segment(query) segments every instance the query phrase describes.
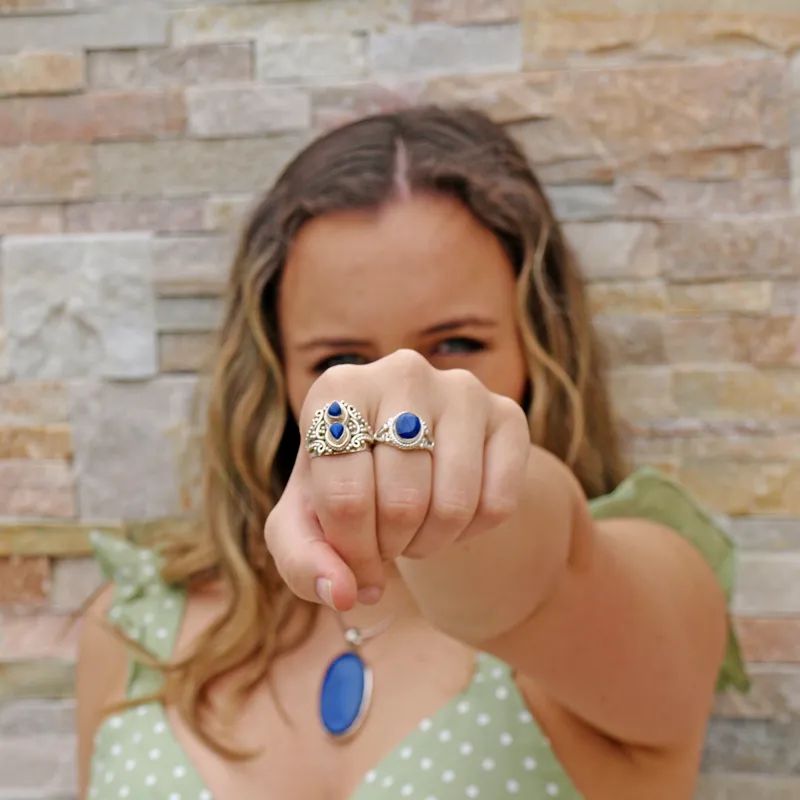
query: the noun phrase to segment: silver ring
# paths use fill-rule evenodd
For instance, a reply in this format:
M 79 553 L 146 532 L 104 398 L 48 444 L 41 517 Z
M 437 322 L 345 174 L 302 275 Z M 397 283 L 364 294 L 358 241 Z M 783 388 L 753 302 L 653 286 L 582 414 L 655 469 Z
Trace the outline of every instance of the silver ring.
M 425 421 L 417 415 L 406 411 L 392 417 L 379 428 L 374 438 L 374 442 L 388 444 L 401 449 L 410 450 L 416 449 L 433 450 L 434 446 L 434 441 Z
M 368 449 L 373 445 L 374 435 L 369 424 L 355 407 L 343 401 L 333 401 L 316 412 L 306 435 L 305 444 L 308 453 L 313 457 L 360 452 Z

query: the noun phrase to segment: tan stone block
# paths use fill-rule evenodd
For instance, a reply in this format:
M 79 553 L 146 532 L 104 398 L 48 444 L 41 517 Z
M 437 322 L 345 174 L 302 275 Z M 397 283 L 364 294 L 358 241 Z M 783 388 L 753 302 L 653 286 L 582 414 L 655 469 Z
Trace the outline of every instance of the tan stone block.
M 13 202 L 24 201 L 35 202 L 39 201 L 76 199 L 89 196 L 93 190 L 93 179 L 90 146 L 73 144 L 52 144 L 42 146 L 24 145 L 20 147 L 0 148 L 0 200 Z
M 120 523 L 53 523 L 31 522 L 29 523 L 0 523 L 0 557 L 13 556 L 37 556 L 76 557 L 91 556 L 93 552 L 90 542 L 90 535 L 94 530 L 108 535 L 124 538 L 124 529 Z
M 229 233 L 239 233 L 242 229 L 249 214 L 254 207 L 256 201 L 252 195 L 239 195 L 215 196 L 207 199 L 204 211 L 204 229 L 211 231 Z
M 50 563 L 47 557 L 38 557 L 22 558 L 18 557 L 0 558 L 0 606 L 19 605 L 39 606 L 47 602 L 50 588 L 51 576 Z
M 627 316 L 597 316 L 593 322 L 608 356 L 610 364 L 614 367 L 637 365 L 654 365 L 666 363 L 666 357 L 663 320 L 657 317 Z
M 29 426 L 66 424 L 69 420 L 69 403 L 65 385 L 57 382 L 17 382 L 0 384 L 0 426 L 16 426 L 25 427 Z
M 451 77 L 431 80 L 425 94 L 427 100 L 449 102 L 465 102 L 484 109 L 500 122 L 520 122 L 526 120 L 557 120 L 562 142 L 551 136 L 553 151 L 534 161 L 538 163 L 574 158 L 602 158 L 625 162 L 655 154 L 743 147 L 784 147 L 788 140 L 788 93 L 785 64 L 777 59 L 754 59 L 700 64 L 675 63 L 585 70 L 563 70 L 491 75 Z
M 74 660 L 77 654 L 77 641 L 80 625 L 68 615 L 42 614 L 28 614 L 16 616 L 7 616 L 4 622 L 3 635 L 0 639 L 0 661 L 13 661 L 61 659 Z M 2 669 L 0 665 L 0 685 L 2 685 Z
M 711 181 L 788 180 L 790 176 L 789 148 L 785 147 L 766 148 L 762 147 L 742 147 L 736 148 L 652 154 L 645 158 L 621 163 L 616 171 L 630 180 L 654 181 L 660 179 L 677 181 L 690 180 L 705 182 Z
M 176 90 L 107 93 L 93 93 L 62 97 L 11 99 L 0 101 L 0 145 L 8 146 L 22 143 L 45 144 L 56 142 L 89 142 L 101 140 L 149 139 L 176 135 L 183 131 L 186 120 L 186 111 L 182 93 Z
M 617 222 L 588 223 L 573 222 L 563 224 L 563 231 L 580 264 L 584 277 L 589 281 L 639 280 L 657 277 L 659 272 L 658 255 L 655 245 L 659 229 L 654 225 L 645 223 Z
M 693 370 L 684 368 L 677 370 L 674 376 L 674 395 L 679 413 L 686 416 L 719 419 L 742 417 L 773 420 L 777 418 L 800 419 L 800 371 L 759 371 L 747 368 L 710 370 Z
M 451 24 L 482 24 L 513 21 L 519 19 L 522 11 L 523 0 L 413 0 L 413 22 L 417 23 L 432 22 L 439 22 Z
M 704 363 L 717 365 L 721 362 L 737 362 L 742 354 L 737 344 L 733 327 L 733 320 L 729 318 L 696 318 L 688 317 L 667 320 L 665 330 L 666 352 L 671 363 L 682 364 Z
M 166 333 L 159 336 L 160 353 L 159 364 L 159 370 L 163 373 L 192 373 L 202 371 L 208 367 L 210 361 L 214 354 L 216 338 L 213 334 L 205 333 Z
M 731 279 L 754 280 L 772 277 L 787 277 L 800 276 L 800 217 L 792 213 L 743 219 L 698 219 L 667 223 L 662 227 L 658 245 L 661 256 L 664 275 L 670 280 L 688 282 Z
M 681 466 L 679 473 L 680 481 L 712 510 L 736 516 L 756 514 L 800 514 L 800 462 L 736 461 L 729 459 L 687 459 Z
M 761 617 L 773 614 L 780 616 L 800 617 L 800 553 L 762 553 L 749 551 L 740 553 L 737 562 L 737 579 L 733 607 L 734 613 L 739 615 Z
M 23 235 L 41 235 L 56 234 L 62 232 L 63 228 L 62 212 L 59 206 L 35 206 L 22 206 L 0 207 L 0 236 Z
M 767 667 L 751 664 L 749 670 L 751 685 L 750 692 L 743 694 L 732 690 L 719 696 L 714 710 L 715 716 L 736 719 L 773 719 L 784 718 L 788 715 L 797 716 L 800 711 L 800 671 L 796 666 L 774 665 Z
M 56 459 L 67 460 L 71 458 L 72 452 L 70 429 L 66 426 L 48 426 L 46 427 L 0 427 L 0 459 Z
M 76 512 L 74 492 L 74 480 L 69 463 L 58 460 L 38 460 L 10 459 L 0 462 L 0 514 L 10 516 L 58 517 L 66 518 L 74 517 Z
M 621 53 L 628 52 L 643 56 L 686 55 L 703 49 L 725 53 L 737 52 L 746 54 L 759 49 L 786 51 L 800 44 L 800 20 L 785 5 L 771 13 L 766 7 L 759 13 L 740 4 L 737 10 L 685 5 L 679 8 L 673 2 L 653 8 L 653 4 L 639 3 L 635 12 L 605 3 L 585 5 L 580 13 L 575 12 L 573 3 L 566 3 L 558 9 L 548 8 L 537 2 L 527 5 L 528 12 L 524 17 L 529 64 L 543 58 L 565 58 L 576 52 L 601 55 L 610 51 Z
M 342 86 L 312 87 L 310 93 L 312 104 L 312 124 L 315 129 L 328 130 L 369 115 L 388 112 L 410 106 L 418 102 L 422 94 L 423 87 L 422 83 L 401 79 L 390 83 L 360 82 Z
M 749 362 L 761 367 L 774 367 L 791 366 L 800 364 L 800 317 L 792 316 L 757 318 L 745 317 L 731 319 L 732 337 L 740 360 Z
M 127 523 L 126 528 L 127 537 L 136 544 L 144 546 L 151 546 L 156 543 L 165 541 L 177 536 L 186 536 L 190 534 L 198 535 L 203 523 L 196 519 L 187 517 L 172 517 L 145 521 L 134 521 Z
M 205 296 L 220 294 L 227 284 L 229 270 L 235 251 L 235 242 L 232 236 L 176 236 L 156 239 L 153 245 L 155 287 L 158 294 L 162 296 L 189 296 L 197 294 Z
M 748 215 L 785 213 L 792 210 L 791 183 L 786 180 L 706 181 L 631 179 L 623 176 L 616 183 L 616 197 L 619 216 L 626 219 L 647 220 L 691 220 L 714 215 Z
M 616 411 L 625 420 L 661 418 L 675 416 L 676 409 L 672 395 L 672 384 L 673 376 L 670 368 L 660 367 L 629 367 L 612 370 L 608 375 L 609 386 Z
M 773 284 L 772 293 L 772 300 L 771 311 L 774 316 L 782 316 L 793 315 L 800 316 L 800 281 L 778 281 Z
M 64 208 L 65 228 L 67 233 L 98 233 L 140 231 L 144 230 L 158 232 L 201 232 L 204 228 L 204 198 L 166 198 L 162 199 L 138 199 L 112 200 L 70 204 Z
M 82 609 L 86 603 L 105 582 L 97 560 L 93 558 L 72 558 L 68 559 L 55 559 L 52 564 L 52 578 L 50 596 L 50 608 L 56 611 L 63 611 L 72 612 Z
M 800 433 L 796 430 L 782 431 L 778 429 L 767 431 L 752 430 L 753 426 L 748 419 L 741 424 L 733 424 L 713 430 L 699 432 L 690 436 L 677 436 L 671 439 L 653 438 L 641 436 L 636 437 L 631 444 L 631 456 L 639 462 L 667 459 L 679 461 L 697 459 L 706 460 L 727 459 L 739 462 L 768 460 L 777 462 L 800 461 Z
M 735 620 L 736 630 L 739 636 L 744 655 L 748 662 L 757 663 L 791 663 L 800 664 L 800 619 L 784 618 L 752 618 L 740 617 Z
M 0 96 L 12 95 L 54 94 L 80 90 L 85 85 L 85 62 L 82 54 L 71 52 L 23 52 L 0 57 Z
M 690 316 L 695 315 L 726 313 L 751 313 L 769 312 L 772 306 L 772 284 L 766 281 L 739 282 L 687 285 L 670 285 L 667 289 L 670 310 L 673 314 Z
M 665 285 L 660 281 L 645 281 L 641 282 L 623 282 L 593 283 L 586 288 L 592 314 L 645 315 L 662 315 L 667 309 L 667 295 Z
M 54 699 L 71 698 L 74 693 L 75 673 L 74 664 L 71 660 L 61 659 L 29 659 L 0 663 L 0 703 L 31 698 L 45 698 Z

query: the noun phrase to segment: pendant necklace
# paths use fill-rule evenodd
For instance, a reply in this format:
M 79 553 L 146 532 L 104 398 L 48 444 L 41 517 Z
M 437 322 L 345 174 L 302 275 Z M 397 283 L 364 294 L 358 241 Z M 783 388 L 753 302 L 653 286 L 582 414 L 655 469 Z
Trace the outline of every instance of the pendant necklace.
M 319 714 L 323 728 L 333 739 L 344 740 L 354 735 L 363 724 L 370 707 L 373 689 L 373 672 L 359 652 L 361 645 L 383 633 L 395 621 L 395 617 L 390 617 L 371 627 L 363 629 L 343 626 L 343 634 L 349 648 L 333 658 L 325 671 L 320 690 L 319 701 Z

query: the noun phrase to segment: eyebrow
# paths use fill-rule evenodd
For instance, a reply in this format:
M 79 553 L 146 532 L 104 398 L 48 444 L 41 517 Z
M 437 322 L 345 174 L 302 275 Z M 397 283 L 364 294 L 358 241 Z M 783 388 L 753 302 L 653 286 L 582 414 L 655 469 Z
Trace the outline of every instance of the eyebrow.
M 468 316 L 442 322 L 421 331 L 421 335 L 428 336 L 455 331 L 467 327 L 494 328 L 498 323 L 491 319 L 475 316 Z M 321 348 L 339 349 L 367 347 L 371 343 L 366 340 L 347 338 L 333 338 L 321 337 L 298 343 L 297 350 L 304 351 Z

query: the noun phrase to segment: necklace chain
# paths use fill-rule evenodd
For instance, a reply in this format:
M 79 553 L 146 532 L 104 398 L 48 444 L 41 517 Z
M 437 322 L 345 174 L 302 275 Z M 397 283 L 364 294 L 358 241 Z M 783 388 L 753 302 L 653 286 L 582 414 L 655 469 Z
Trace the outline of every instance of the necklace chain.
M 368 628 L 346 627 L 341 619 L 339 618 L 340 625 L 342 626 L 344 638 L 352 646 L 357 647 L 386 631 L 396 620 L 396 616 L 390 616 Z

